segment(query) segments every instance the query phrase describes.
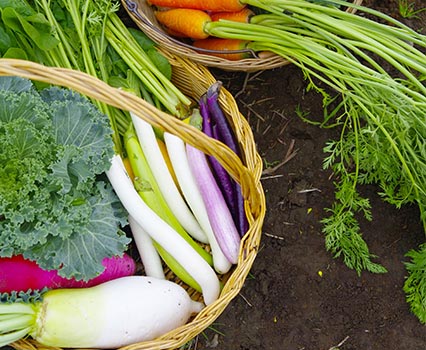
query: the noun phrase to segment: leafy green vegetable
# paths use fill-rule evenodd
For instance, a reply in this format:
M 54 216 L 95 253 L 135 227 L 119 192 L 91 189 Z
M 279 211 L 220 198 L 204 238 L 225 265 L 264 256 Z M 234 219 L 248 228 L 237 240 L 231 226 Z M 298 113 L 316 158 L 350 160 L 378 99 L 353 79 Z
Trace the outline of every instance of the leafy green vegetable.
M 324 166 L 332 168 L 338 179 L 336 186 L 336 202 L 329 211 L 331 215 L 323 220 L 327 248 L 337 256 L 343 255 L 348 266 L 355 269 L 359 273 L 363 270 L 374 272 L 386 272 L 385 268 L 371 261 L 375 256 L 369 253 L 367 245 L 361 236 L 355 214 L 360 213 L 368 220 L 372 220 L 369 200 L 361 197 L 357 190 L 357 185 L 378 184 L 381 189 L 379 194 L 386 201 L 398 208 L 405 204 L 418 204 L 422 220 L 425 225 L 426 196 L 426 141 L 424 117 L 426 113 L 426 103 L 419 104 L 415 107 L 405 101 L 400 101 L 397 96 L 389 95 L 389 101 L 394 100 L 385 107 L 377 94 L 381 89 L 364 87 L 364 92 L 369 94 L 371 101 L 377 101 L 376 106 L 372 103 L 368 114 L 357 108 L 350 108 L 350 119 L 345 119 L 345 125 L 340 139 L 329 142 L 325 148 L 326 156 Z
M 102 114 L 85 98 L 69 90 L 53 87 L 38 92 L 28 80 L 3 76 L 0 80 L 0 146 L 2 150 L 0 157 L 0 256 L 9 256 L 22 253 L 27 259 L 36 260 L 43 269 L 58 269 L 61 276 L 88 280 L 103 271 L 102 259 L 107 256 L 119 255 L 125 250 L 129 240 L 119 228 L 126 223 L 125 212 L 103 174 L 110 166 L 110 160 L 114 153 L 111 131 L 107 117 Z
M 170 64 L 166 58 L 161 54 L 159 52 L 156 48 L 156 44 L 143 32 L 139 30 L 132 28 L 128 28 L 128 30 L 133 37 L 142 49 L 147 53 L 149 57 L 155 65 L 161 72 L 166 78 L 170 80 L 172 76 L 172 72 Z

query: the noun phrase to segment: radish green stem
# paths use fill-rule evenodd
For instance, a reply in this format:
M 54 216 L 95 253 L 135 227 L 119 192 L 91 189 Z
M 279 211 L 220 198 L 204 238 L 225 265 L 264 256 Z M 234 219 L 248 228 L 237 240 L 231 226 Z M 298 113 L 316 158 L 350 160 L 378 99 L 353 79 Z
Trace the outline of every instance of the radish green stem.
M 109 41 L 130 67 L 146 86 L 152 86 L 150 92 L 160 100 L 163 105 L 167 108 L 169 112 L 181 118 L 185 117 L 191 102 L 187 97 L 162 74 L 143 50 L 142 51 L 136 41 L 115 13 L 111 13 L 107 22 L 107 29 L 106 34 Z

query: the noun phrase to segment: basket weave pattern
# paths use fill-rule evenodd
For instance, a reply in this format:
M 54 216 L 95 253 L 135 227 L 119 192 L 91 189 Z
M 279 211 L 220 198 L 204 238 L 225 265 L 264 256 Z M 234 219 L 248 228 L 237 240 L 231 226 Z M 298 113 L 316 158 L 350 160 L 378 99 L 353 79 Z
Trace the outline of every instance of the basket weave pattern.
M 249 222 L 249 230 L 242 239 L 238 262 L 228 275 L 222 277 L 223 289 L 218 300 L 206 307 L 188 323 L 154 340 L 130 345 L 120 349 L 132 350 L 177 349 L 195 337 L 214 322 L 241 289 L 255 259 L 259 246 L 266 207 L 264 194 L 260 181 L 262 161 L 257 151 L 250 126 L 238 110 L 236 103 L 231 94 L 223 88 L 220 95 L 220 104 L 234 129 L 242 151 L 242 161 L 224 144 L 207 136 L 197 129 L 157 109 L 143 100 L 122 90 L 116 89 L 89 75 L 78 71 L 60 68 L 47 67 L 29 61 L 10 59 L 0 59 L 0 75 L 17 76 L 69 88 L 89 97 L 106 103 L 114 107 L 133 112 L 149 123 L 181 138 L 186 142 L 217 158 L 236 181 L 240 183 L 245 201 L 246 214 Z M 173 82 L 188 96 L 196 101 L 215 80 L 206 68 L 181 57 L 168 54 L 173 70 Z M 61 349 L 43 346 L 28 338 L 11 344 L 17 350 L 59 350 Z M 192 298 L 202 300 L 201 295 L 187 288 Z
M 158 44 L 159 50 L 164 53 L 169 52 L 173 54 L 181 56 L 208 67 L 213 67 L 222 69 L 228 71 L 242 71 L 251 72 L 276 68 L 290 64 L 290 62 L 278 55 L 272 53 L 260 58 L 249 58 L 233 61 L 219 57 L 201 53 L 182 42 L 169 36 L 164 30 L 158 22 L 155 17 L 153 9 L 146 0 L 122 0 L 123 6 L 136 25 L 154 41 Z M 354 0 L 353 5 L 361 5 L 363 0 Z M 350 7 L 346 10 L 349 12 L 356 12 L 355 8 Z

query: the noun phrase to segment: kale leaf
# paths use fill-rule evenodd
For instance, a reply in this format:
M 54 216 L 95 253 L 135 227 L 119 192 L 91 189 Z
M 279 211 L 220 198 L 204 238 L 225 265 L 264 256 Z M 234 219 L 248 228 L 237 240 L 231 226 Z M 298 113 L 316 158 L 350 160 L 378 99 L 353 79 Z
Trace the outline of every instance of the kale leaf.
M 0 256 L 23 254 L 27 259 L 34 260 L 44 269 L 58 269 L 60 276 L 86 280 L 94 277 L 103 271 L 102 258 L 123 254 L 130 240 L 121 229 L 126 223 L 126 213 L 103 172 L 109 168 L 114 149 L 108 118 L 92 105 L 88 99 L 70 90 L 54 87 L 38 91 L 29 80 L 15 77 L 0 77 L 0 182 Z

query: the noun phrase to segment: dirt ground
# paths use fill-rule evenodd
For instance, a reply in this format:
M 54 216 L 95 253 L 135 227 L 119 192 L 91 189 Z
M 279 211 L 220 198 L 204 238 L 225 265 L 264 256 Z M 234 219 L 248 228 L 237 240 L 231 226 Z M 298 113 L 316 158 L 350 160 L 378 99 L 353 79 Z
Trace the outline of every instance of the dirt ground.
M 260 153 L 265 161 L 266 174 L 262 178 L 267 200 L 267 211 L 260 250 L 245 285 L 240 294 L 210 328 L 197 338 L 192 349 L 216 348 L 222 350 L 382 350 L 426 350 L 426 329 L 410 311 L 402 289 L 406 273 L 403 263 L 406 259 L 404 254 L 425 240 L 417 207 L 405 207 L 399 210 L 381 201 L 374 187 L 362 188 L 363 194 L 369 197 L 373 206 L 373 222 L 360 221 L 363 235 L 377 259 L 390 272 L 382 275 L 364 273 L 360 276 L 345 266 L 341 259 L 334 259 L 325 248 L 320 221 L 326 214 L 323 209 L 330 206 L 334 198 L 333 179 L 330 172 L 322 169 L 323 154 L 322 149 L 326 141 L 338 135 L 338 130 L 321 129 L 303 122 L 295 112 L 298 107 L 311 117 L 320 119 L 322 115 L 321 97 L 317 93 L 305 91 L 306 85 L 299 69 L 293 65 L 260 73 L 226 73 L 216 70 L 212 71 L 235 96 L 242 112 L 248 119 L 253 129 Z M 398 14 L 398 0 L 370 0 L 363 3 L 399 18 L 420 31 L 426 24 L 426 13 L 421 14 L 419 19 L 404 20 Z M 274 171 L 270 169 L 291 155 L 295 156 Z M 425 1 L 413 1 L 415 8 L 426 7 Z

